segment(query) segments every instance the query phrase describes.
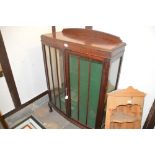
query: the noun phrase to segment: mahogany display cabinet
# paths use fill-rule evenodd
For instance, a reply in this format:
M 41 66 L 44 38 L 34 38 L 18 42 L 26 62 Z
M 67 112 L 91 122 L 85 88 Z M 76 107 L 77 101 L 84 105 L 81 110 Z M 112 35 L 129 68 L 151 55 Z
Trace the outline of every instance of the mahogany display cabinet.
M 52 33 L 42 35 L 41 38 L 43 53 L 45 69 L 50 101 L 49 105 L 52 111 L 52 107 L 67 119 L 81 128 L 104 128 L 105 120 L 106 98 L 107 93 L 117 89 L 123 56 L 126 44 L 122 42 L 120 38 L 116 36 L 102 32 L 96 31 L 91 29 L 91 27 L 86 27 L 89 29 L 75 28 L 71 28 L 65 29 L 61 32 L 56 32 L 54 27 L 52 27 Z

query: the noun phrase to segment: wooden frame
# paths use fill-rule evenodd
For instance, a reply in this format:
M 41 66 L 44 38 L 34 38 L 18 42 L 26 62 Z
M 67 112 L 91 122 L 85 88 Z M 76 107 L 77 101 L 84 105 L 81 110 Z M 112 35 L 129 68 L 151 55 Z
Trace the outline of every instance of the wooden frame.
M 56 29 L 54 25 L 52 28 L 52 34 L 43 35 L 41 36 L 41 40 L 43 48 L 43 55 L 45 55 L 46 51 L 45 50 L 45 46 L 51 47 L 63 51 L 65 59 L 65 66 L 64 64 L 65 70 L 65 87 L 67 87 L 68 101 L 66 104 L 67 106 L 67 114 L 66 114 L 60 110 L 62 109 L 57 108 L 53 102 L 52 104 L 52 99 L 50 102 L 54 109 L 55 109 L 66 118 L 75 124 L 81 127 L 89 128 L 87 125 L 87 118 L 86 121 L 86 125 L 81 124 L 80 122 L 75 120 L 71 118 L 71 114 L 70 81 L 70 76 L 69 56 L 70 54 L 78 56 L 79 58 L 82 57 L 86 58 L 91 61 L 93 60 L 101 63 L 104 67 L 104 69 L 102 69 L 102 75 L 100 88 L 100 92 L 97 111 L 96 121 L 95 128 L 100 128 L 102 127 L 103 119 L 104 115 L 103 110 L 105 107 L 106 95 L 108 87 L 109 71 L 112 62 L 120 58 L 120 61 L 117 75 L 116 84 L 114 89 L 117 89 L 121 68 L 123 57 L 125 46 L 126 44 L 121 41 L 120 38 L 106 33 L 96 31 L 92 31 L 92 26 L 87 26 L 86 25 L 85 30 L 81 29 L 65 29 L 61 32 L 56 33 Z M 44 57 L 44 59 L 46 75 L 48 88 L 50 88 L 49 82 L 48 77 L 49 79 L 47 63 L 47 58 Z M 112 43 L 106 48 L 108 49 L 104 49 L 101 43 L 102 38 L 103 39 L 107 40 Z M 89 103 L 89 84 L 88 86 L 87 111 L 87 115 L 88 115 Z M 97 47 L 93 47 L 91 44 L 96 42 L 96 46 L 100 46 L 99 48 Z M 90 67 L 89 65 L 89 77 L 88 82 L 90 79 L 91 65 Z M 78 120 L 79 118 L 79 100 L 78 102 Z M 85 44 L 83 44 L 83 39 L 85 36 L 86 40 Z M 75 36 L 78 36 L 77 41 L 73 40 Z M 115 47 L 109 46 L 113 44 L 117 44 Z M 78 79 L 78 86 L 80 82 Z M 79 66 L 77 70 L 80 70 Z M 49 95 L 50 93 L 50 89 L 48 89 L 49 91 Z M 79 76 L 78 74 L 78 78 L 79 80 Z M 100 44 L 97 43 L 98 41 Z M 79 95 L 79 90 L 78 93 Z
M 8 125 L 3 117 L 3 115 L 2 117 L 0 112 L 0 122 L 2 126 L 4 129 L 8 129 Z
M 3 72 L 1 64 L 0 65 L 0 77 L 4 76 L 3 75 Z
M 46 129 L 35 117 L 31 115 L 32 116 L 30 116 L 23 120 L 19 123 L 12 127 L 11 129 L 16 129 L 17 127 L 18 126 L 23 123 L 29 119 L 31 119 L 39 125 L 42 129 Z
M 103 110 L 105 107 L 105 103 L 106 95 L 108 84 L 108 78 L 109 74 L 110 62 L 108 59 L 107 61 L 103 62 L 104 68 L 103 66 L 102 73 L 102 78 L 101 82 L 100 91 L 99 101 L 97 113 L 96 122 L 95 128 L 99 128 L 97 129 L 101 128 L 102 124 L 103 116 L 104 115 Z
M 155 99 L 152 105 L 146 120 L 144 124 L 143 129 L 153 129 L 155 126 Z
M 4 43 L 1 32 L 0 30 L 0 60 L 3 70 L 4 75 L 9 89 L 11 95 L 15 108 L 17 108 L 21 106 L 21 103 L 17 89 L 13 75 L 10 64 L 7 54 Z

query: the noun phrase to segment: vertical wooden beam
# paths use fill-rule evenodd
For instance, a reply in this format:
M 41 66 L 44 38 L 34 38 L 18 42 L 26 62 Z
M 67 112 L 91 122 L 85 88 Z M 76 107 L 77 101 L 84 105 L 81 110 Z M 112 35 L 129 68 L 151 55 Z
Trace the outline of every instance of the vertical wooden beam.
M 103 117 L 105 105 L 106 96 L 108 85 L 109 72 L 110 66 L 110 61 L 111 60 L 107 59 L 103 62 L 102 75 L 101 84 L 100 88 L 100 92 L 98 106 L 96 120 L 95 128 L 99 129 L 99 127 L 100 129 L 102 124 L 103 118 Z
M 68 117 L 71 117 L 71 99 L 70 84 L 70 56 L 68 51 L 66 49 L 65 51 L 65 55 L 66 69 L 66 84 L 67 88 L 66 86 L 67 90 L 68 99 L 67 102 L 67 113 Z
M 4 116 L 1 115 L 1 112 L 0 115 L 0 122 L 4 129 L 9 129 L 8 125 L 5 120 Z
M 57 52 L 56 48 L 54 48 L 55 52 L 55 56 L 56 64 L 56 72 L 58 85 L 58 93 L 59 99 L 60 111 L 61 109 L 61 104 L 60 91 L 60 86 L 59 77 L 58 64 Z
M 56 100 L 55 89 L 54 81 L 53 70 L 52 58 L 52 54 L 50 49 L 50 45 L 49 48 L 49 53 L 50 65 L 51 73 L 52 81 L 53 89 L 53 93 L 52 91 L 51 89 L 51 94 L 52 92 L 54 96 L 53 104 L 57 105 L 56 104 Z M 52 94 L 51 97 L 52 99 Z
M 50 88 L 49 75 L 47 62 L 47 58 L 46 54 L 45 45 L 42 44 L 42 49 L 43 55 L 44 65 L 46 77 L 46 80 L 49 93 L 49 98 L 51 102 L 51 95 Z
M 4 73 L 7 84 L 12 98 L 15 108 L 17 108 L 21 106 L 21 103 L 17 89 L 13 75 L 10 64 L 7 53 L 5 47 L 1 32 L 0 30 L 0 59 L 1 65 L 3 69 L 3 73 Z
M 45 45 L 42 44 L 42 49 L 44 64 L 45 71 L 47 86 L 48 90 L 49 102 L 48 104 L 51 112 L 52 112 L 52 108 L 50 104 L 51 102 L 52 104 L 52 100 L 50 86 L 49 75 L 47 61 L 47 57 L 46 52 Z
M 3 71 L 0 63 L 0 77 L 3 77 Z
M 65 49 L 63 52 L 63 68 L 64 82 L 64 89 L 66 90 L 64 90 L 66 93 L 67 83 L 67 76 L 68 78 L 66 69 L 67 68 L 66 65 L 67 61 L 66 63 L 66 58 Z M 66 115 L 68 111 L 67 109 L 69 107 L 67 105 L 68 101 L 66 99 L 65 101 Z M 66 94 L 65 93 L 65 95 L 66 95 Z
M 80 109 L 80 57 L 78 57 L 78 119 L 79 121 Z
M 155 126 L 155 99 L 154 101 L 148 115 L 143 127 L 143 129 L 153 129 Z
M 88 73 L 88 92 L 87 101 L 86 105 L 87 103 L 86 116 L 86 126 L 88 124 L 88 120 L 89 108 L 90 92 L 90 80 L 91 76 L 90 78 L 91 74 L 91 60 L 89 60 Z

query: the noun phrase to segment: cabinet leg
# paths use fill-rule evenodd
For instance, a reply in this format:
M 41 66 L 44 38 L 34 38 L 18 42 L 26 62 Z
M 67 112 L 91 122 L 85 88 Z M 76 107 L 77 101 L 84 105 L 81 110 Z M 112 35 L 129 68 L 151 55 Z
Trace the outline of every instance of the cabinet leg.
M 48 102 L 49 110 L 49 112 L 53 112 L 53 109 L 50 102 Z

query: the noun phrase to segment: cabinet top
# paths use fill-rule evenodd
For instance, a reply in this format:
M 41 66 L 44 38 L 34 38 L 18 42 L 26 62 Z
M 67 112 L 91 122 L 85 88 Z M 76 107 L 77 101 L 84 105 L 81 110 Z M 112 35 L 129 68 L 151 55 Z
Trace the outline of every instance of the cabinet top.
M 145 95 L 145 93 L 140 91 L 136 89 L 131 86 L 130 86 L 126 89 L 118 90 L 108 93 L 108 96 L 119 97 L 144 97 Z
M 56 42 L 65 42 L 69 44 L 80 45 L 78 46 L 87 47 L 93 49 L 110 53 L 117 49 L 122 48 L 126 45 L 119 37 L 106 33 L 93 30 L 78 28 L 71 28 L 67 29 L 63 29 L 63 31 L 61 32 L 56 32 L 55 35 L 51 34 L 46 34 L 41 36 L 42 42 L 46 44 L 47 41 L 49 44 L 49 40 Z

